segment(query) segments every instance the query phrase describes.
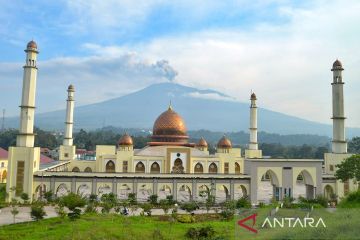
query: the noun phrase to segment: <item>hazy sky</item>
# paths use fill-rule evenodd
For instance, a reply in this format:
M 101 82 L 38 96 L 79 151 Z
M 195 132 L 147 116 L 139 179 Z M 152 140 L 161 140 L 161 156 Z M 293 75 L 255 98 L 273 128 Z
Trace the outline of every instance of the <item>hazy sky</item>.
M 203 89 L 211 88 L 232 96 L 241 101 L 248 101 L 251 89 L 256 92 L 259 100 L 258 105 L 273 110 L 320 122 L 330 123 L 331 109 L 331 65 L 337 57 L 342 61 L 345 69 L 344 73 L 347 126 L 360 127 L 360 1 L 353 0 L 323 1 L 254 1 L 133 1 L 101 0 L 17 1 L 2 1 L 0 11 L 0 50 L 2 58 L 0 62 L 0 109 L 5 108 L 8 116 L 19 114 L 24 54 L 23 50 L 29 40 L 34 39 L 38 44 L 40 52 L 38 65 L 39 69 L 37 89 L 37 113 L 65 108 L 66 88 L 71 83 L 75 84 L 77 104 L 81 105 L 120 96 L 158 82 L 171 81 Z

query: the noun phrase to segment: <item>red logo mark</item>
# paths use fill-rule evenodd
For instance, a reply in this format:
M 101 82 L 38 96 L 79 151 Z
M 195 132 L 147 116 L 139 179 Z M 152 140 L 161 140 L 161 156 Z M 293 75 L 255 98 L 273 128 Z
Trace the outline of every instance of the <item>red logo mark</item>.
M 243 219 L 238 221 L 238 225 L 248 230 L 249 231 L 256 233 L 258 232 L 255 228 L 251 228 L 255 225 L 256 221 L 256 219 L 257 213 L 254 214 Z M 253 220 L 252 223 L 252 227 L 248 226 L 243 223 L 249 220 L 251 219 Z

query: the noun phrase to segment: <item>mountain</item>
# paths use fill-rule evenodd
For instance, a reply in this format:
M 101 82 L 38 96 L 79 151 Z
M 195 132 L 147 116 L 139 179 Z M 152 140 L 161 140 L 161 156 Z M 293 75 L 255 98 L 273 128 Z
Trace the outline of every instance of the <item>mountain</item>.
M 249 103 L 237 102 L 234 98 L 213 90 L 201 90 L 169 82 L 152 85 L 141 90 L 127 95 L 102 102 L 78 107 L 75 108 L 75 130 L 84 129 L 95 129 L 105 125 L 107 126 L 141 128 L 151 129 L 155 120 L 161 113 L 167 109 L 170 99 L 172 102 L 173 108 L 177 112 L 184 118 L 189 130 L 197 130 L 202 129 L 225 132 L 234 131 L 247 131 L 249 126 Z M 286 134 L 314 134 L 331 136 L 332 126 L 310 121 L 262 108 L 258 108 L 258 126 L 259 130 L 271 133 Z M 65 110 L 37 114 L 35 120 L 38 127 L 45 129 L 64 129 Z M 360 129 L 348 129 L 349 136 L 360 135 Z M 7 119 L 7 123 L 18 124 L 18 118 Z

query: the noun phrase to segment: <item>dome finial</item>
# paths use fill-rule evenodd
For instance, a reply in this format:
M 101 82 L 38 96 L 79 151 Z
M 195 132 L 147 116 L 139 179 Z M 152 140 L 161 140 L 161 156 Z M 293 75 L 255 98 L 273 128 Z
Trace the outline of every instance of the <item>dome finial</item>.
M 172 105 L 172 101 L 170 99 L 168 110 L 173 110 Z

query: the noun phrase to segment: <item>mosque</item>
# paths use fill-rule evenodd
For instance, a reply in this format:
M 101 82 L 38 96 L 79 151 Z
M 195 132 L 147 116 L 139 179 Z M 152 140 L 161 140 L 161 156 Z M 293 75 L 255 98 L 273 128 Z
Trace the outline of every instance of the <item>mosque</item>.
M 203 137 L 196 143 L 189 142 L 185 121 L 170 105 L 155 121 L 151 140 L 143 149 L 134 149 L 133 138 L 126 133 L 113 145 L 96 145 L 96 157 L 92 159 L 81 159 L 76 154 L 76 148 L 73 144 L 73 124 L 75 89 L 71 84 L 67 90 L 67 98 L 64 139 L 59 151 L 59 163 L 45 168 L 40 164 L 40 147 L 34 147 L 34 126 L 38 47 L 34 41 L 30 41 L 26 48 L 26 58 L 24 67 L 22 97 L 20 108 L 20 126 L 15 147 L 10 147 L 8 152 L 7 183 L 8 199 L 17 198 L 25 191 L 32 199 L 41 198 L 45 192 L 50 191 L 57 197 L 73 192 L 88 196 L 93 193 L 99 196 L 103 194 L 112 192 L 122 199 L 126 199 L 129 193 L 135 193 L 139 201 L 144 201 L 152 194 L 157 194 L 160 199 L 170 195 L 177 201 L 204 200 L 203 192 L 209 192 L 216 196 L 216 200 L 236 199 L 247 195 L 253 205 L 265 201 L 262 184 L 268 184 L 268 197 L 281 201 L 285 196 L 313 198 L 317 195 L 324 195 L 329 197 L 335 193 L 340 198 L 350 191 L 357 189 L 356 183 L 352 181 L 344 182 L 335 179 L 334 174 L 336 170 L 335 165 L 351 155 L 347 150 L 347 143 L 345 137 L 345 121 L 342 71 L 344 70 L 340 61 L 336 60 L 332 65 L 333 127 L 332 152 L 324 154 L 324 159 L 285 159 L 263 158 L 262 151 L 258 149 L 257 132 L 257 96 L 252 92 L 250 99 L 250 138 L 247 150 L 233 147 L 230 139 L 224 136 L 217 142 L 216 154 L 209 154 L 207 141 Z M 299 184 L 302 185 L 302 191 L 297 190 Z

